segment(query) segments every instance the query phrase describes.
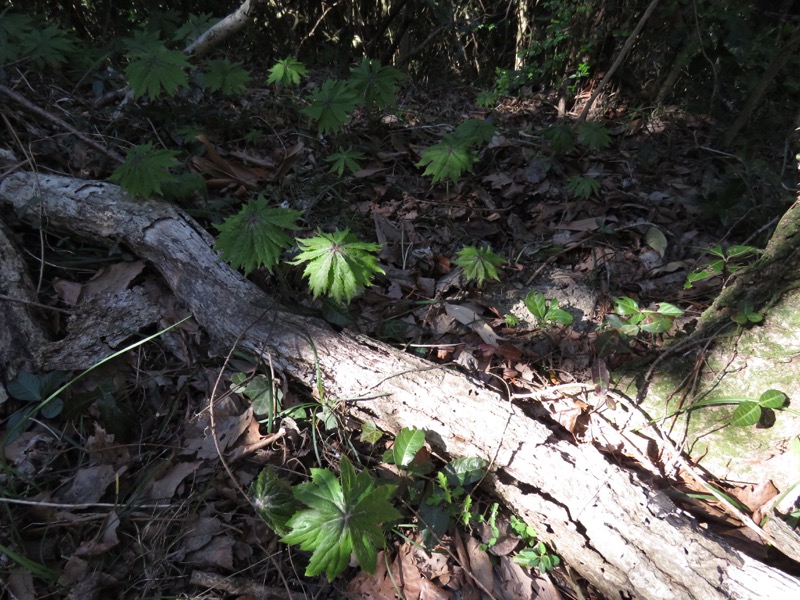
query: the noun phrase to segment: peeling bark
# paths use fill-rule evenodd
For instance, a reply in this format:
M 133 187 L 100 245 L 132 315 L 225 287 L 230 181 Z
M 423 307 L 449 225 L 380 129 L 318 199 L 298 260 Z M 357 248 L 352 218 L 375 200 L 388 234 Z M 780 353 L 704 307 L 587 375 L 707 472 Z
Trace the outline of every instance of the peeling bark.
M 481 456 L 491 461 L 492 469 L 486 483 L 542 535 L 571 566 L 609 598 L 757 598 L 800 597 L 798 580 L 748 557 L 702 529 L 663 494 L 607 458 L 590 444 L 577 445 L 552 421 L 530 418 L 526 407 L 513 404 L 491 390 L 449 368 L 435 365 L 350 332 L 335 333 L 326 323 L 292 314 L 218 259 L 205 232 L 175 207 L 155 202 L 132 202 L 116 185 L 19 172 L 0 183 L 0 203 L 10 204 L 24 217 L 47 216 L 46 226 L 97 241 L 120 241 L 159 271 L 166 283 L 209 334 L 219 350 L 231 346 L 241 334 L 240 345 L 251 352 L 270 356 L 275 367 L 312 388 L 317 364 L 322 371 L 327 397 L 344 399 L 350 413 L 395 434 L 401 427 L 422 427 L 435 447 L 451 456 Z

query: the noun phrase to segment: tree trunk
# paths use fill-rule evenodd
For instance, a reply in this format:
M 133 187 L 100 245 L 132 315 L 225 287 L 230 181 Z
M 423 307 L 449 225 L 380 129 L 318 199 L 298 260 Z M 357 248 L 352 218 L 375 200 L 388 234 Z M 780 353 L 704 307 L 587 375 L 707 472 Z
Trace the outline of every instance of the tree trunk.
M 511 508 L 533 526 L 575 570 L 609 598 L 761 598 L 768 589 L 772 598 L 800 597 L 800 581 L 752 559 L 700 528 L 695 520 L 676 508 L 666 495 L 620 467 L 591 444 L 576 444 L 571 436 L 546 417 L 531 418 L 530 406 L 515 404 L 448 367 L 430 363 L 350 332 L 335 333 L 326 323 L 283 311 L 271 298 L 219 260 L 206 233 L 178 209 L 158 202 L 133 202 L 114 185 L 18 172 L 0 183 L 0 203 L 12 205 L 23 218 L 48 217 L 47 225 L 94 241 L 122 243 L 157 269 L 169 287 L 209 334 L 219 349 L 228 348 L 238 340 L 241 347 L 257 355 L 269 355 L 275 367 L 313 388 L 317 366 L 321 369 L 326 397 L 345 399 L 350 413 L 395 434 L 401 427 L 421 427 L 437 449 L 451 456 L 481 456 L 492 462 L 486 484 L 503 496 Z

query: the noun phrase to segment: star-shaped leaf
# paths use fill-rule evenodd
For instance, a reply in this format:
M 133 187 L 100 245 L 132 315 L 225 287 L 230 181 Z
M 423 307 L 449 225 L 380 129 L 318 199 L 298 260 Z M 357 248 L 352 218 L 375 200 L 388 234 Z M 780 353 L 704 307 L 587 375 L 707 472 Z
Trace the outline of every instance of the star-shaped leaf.
M 352 86 L 346 81 L 327 79 L 322 86 L 311 93 L 310 104 L 303 112 L 318 123 L 319 134 L 337 133 L 348 120 L 358 101 L 357 95 Z
M 469 246 L 462 249 L 454 261 L 455 264 L 463 269 L 468 281 L 476 281 L 481 286 L 487 278 L 490 279 L 500 280 L 496 268 L 505 263 L 505 260 L 500 256 L 492 252 L 491 248 Z
M 133 147 L 126 155 L 125 162 L 117 167 L 109 178 L 110 181 L 117 183 L 127 190 L 131 195 L 147 198 L 153 195 L 162 193 L 162 185 L 173 181 L 176 177 L 168 170 L 176 164 L 175 158 L 178 152 L 167 150 L 156 150 L 150 143 Z
M 216 227 L 220 231 L 215 245 L 222 252 L 222 256 L 232 267 L 243 270 L 246 275 L 258 267 L 265 267 L 271 272 L 275 265 L 279 262 L 281 251 L 291 246 L 293 241 L 287 230 L 298 230 L 297 220 L 303 212 L 281 208 L 269 208 L 263 194 L 255 199 L 247 203 L 238 214 L 230 217 Z
M 270 70 L 270 76 L 266 83 L 275 84 L 279 84 L 285 86 L 298 85 L 302 76 L 307 73 L 307 69 L 303 63 L 291 57 L 289 57 L 277 62 Z
M 208 89 L 213 92 L 220 91 L 226 95 L 230 95 L 239 93 L 245 90 L 250 78 L 250 74 L 247 70 L 243 68 L 241 62 L 232 62 L 227 59 L 211 60 L 207 65 L 207 71 L 202 75 L 203 82 Z
M 427 166 L 424 175 L 432 175 L 432 182 L 436 183 L 444 179 L 449 179 L 455 183 L 464 172 L 471 171 L 474 160 L 473 151 L 456 136 L 450 135 L 445 135 L 442 141 L 426 149 L 423 153 L 417 166 Z
M 191 66 L 187 58 L 182 52 L 170 50 L 161 44 L 152 47 L 146 52 L 137 51 L 127 54 L 131 61 L 125 72 L 128 82 L 134 92 L 134 97 L 138 98 L 146 94 L 152 99 L 156 98 L 163 92 L 170 96 L 174 95 L 180 86 L 188 87 L 188 80 L 187 71 Z
M 402 517 L 389 501 L 396 486 L 377 486 L 366 470 L 357 475 L 349 460 L 343 456 L 340 465 L 341 476 L 339 480 L 329 469 L 312 469 L 312 481 L 293 487 L 294 498 L 309 507 L 297 512 L 286 524 L 292 531 L 280 540 L 289 544 L 299 544 L 302 550 L 313 552 L 305 576 L 314 576 L 324 572 L 330 581 L 347 567 L 351 554 L 354 553 L 361 567 L 368 572 L 374 572 L 376 567 L 377 548 L 383 545 L 385 525 Z
M 351 69 L 351 80 L 358 94 L 362 96 L 368 108 L 375 108 L 382 109 L 395 106 L 396 102 L 396 83 L 405 76 L 402 72 L 390 66 L 382 66 L 379 60 L 370 60 L 364 57 L 360 65 Z
M 360 289 L 369 285 L 374 274 L 384 272 L 378 265 L 376 254 L 381 248 L 380 244 L 362 242 L 347 229 L 335 231 L 329 234 L 319 231 L 317 236 L 306 239 L 298 239 L 297 242 L 302 251 L 291 263 L 300 264 L 307 263 L 303 274 L 309 281 L 309 286 L 315 298 L 321 295 L 327 295 L 337 302 L 349 303 Z

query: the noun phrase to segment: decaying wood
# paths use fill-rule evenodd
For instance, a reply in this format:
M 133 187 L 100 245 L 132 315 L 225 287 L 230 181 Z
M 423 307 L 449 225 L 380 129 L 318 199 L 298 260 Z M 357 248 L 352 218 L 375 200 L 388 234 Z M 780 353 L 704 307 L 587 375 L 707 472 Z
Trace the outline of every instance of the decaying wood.
M 220 349 L 230 345 L 244 331 L 240 344 L 252 353 L 270 354 L 274 367 L 312 387 L 317 359 L 329 398 L 346 399 L 350 413 L 393 433 L 405 426 L 422 428 L 438 449 L 452 456 L 480 456 L 492 461 L 492 474 L 486 480 L 574 569 L 610 598 L 755 598 L 800 597 L 800 581 L 752 559 L 701 529 L 693 519 L 678 510 L 664 494 L 615 464 L 590 444 L 577 445 L 553 423 L 531 418 L 524 410 L 487 388 L 450 369 L 434 365 L 372 340 L 346 332 L 336 333 L 323 322 L 297 316 L 274 305 L 274 300 L 218 260 L 207 236 L 192 220 L 173 207 L 155 202 L 133 202 L 114 185 L 18 172 L 0 183 L 0 202 L 13 205 L 17 213 L 34 218 L 44 213 L 47 226 L 97 241 L 113 240 L 125 244 L 133 253 L 150 262 Z
M 8 399 L 3 385 L 12 379 L 22 370 L 33 371 L 37 365 L 32 352 L 43 346 L 46 338 L 41 320 L 36 313 L 34 286 L 27 275 L 24 264 L 2 219 L 0 219 L 0 405 Z

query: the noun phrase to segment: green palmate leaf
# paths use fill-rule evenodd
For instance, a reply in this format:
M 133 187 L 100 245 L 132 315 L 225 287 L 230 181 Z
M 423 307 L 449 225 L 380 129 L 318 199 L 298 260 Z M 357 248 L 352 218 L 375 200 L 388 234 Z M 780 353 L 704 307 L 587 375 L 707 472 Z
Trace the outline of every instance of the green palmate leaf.
M 286 231 L 298 229 L 297 221 L 303 212 L 281 208 L 270 208 L 262 194 L 245 205 L 238 214 L 230 217 L 216 227 L 220 232 L 215 246 L 222 252 L 222 258 L 235 268 L 240 268 L 247 274 L 259 267 L 265 267 L 271 272 L 279 261 L 282 250 L 292 247 L 293 239 Z
M 174 180 L 175 176 L 168 170 L 176 164 L 175 159 L 178 153 L 168 150 L 156 150 L 150 143 L 137 146 L 128 151 L 124 163 L 118 166 L 109 178 L 110 181 L 117 183 L 132 195 L 147 198 L 154 194 L 162 194 L 162 185 Z
M 134 97 L 138 98 L 146 94 L 152 99 L 157 98 L 163 92 L 170 96 L 174 96 L 180 86 L 188 87 L 188 80 L 187 71 L 192 67 L 185 54 L 179 51 L 167 49 L 162 43 L 152 47 L 147 51 L 136 51 L 129 53 L 128 57 L 131 61 L 125 72 L 127 80 L 134 93 Z
M 344 175 L 345 170 L 351 173 L 357 173 L 361 168 L 357 161 L 364 158 L 363 153 L 356 151 L 349 147 L 348 149 L 332 154 L 324 160 L 332 164 L 330 172 L 337 174 L 340 177 Z
M 313 91 L 309 100 L 310 105 L 302 110 L 306 115 L 318 122 L 319 134 L 337 133 L 348 120 L 358 101 L 357 93 L 349 83 L 345 81 L 327 79 L 320 88 Z
M 457 182 L 464 172 L 471 171 L 474 161 L 474 155 L 469 147 L 453 135 L 445 135 L 442 141 L 430 147 L 425 150 L 416 166 L 426 166 L 424 175 L 431 175 L 433 184 L 446 179 Z
M 28 15 L 11 12 L 11 7 L 9 7 L 0 13 L 0 65 L 16 60 L 22 55 L 23 51 L 21 40 L 25 39 L 30 34 L 33 29 L 34 25 L 33 19 Z
M 202 13 L 198 15 L 190 13 L 182 26 L 176 30 L 171 39 L 176 42 L 186 40 L 194 40 L 219 21 L 210 13 Z
M 288 57 L 277 62 L 270 70 L 270 75 L 266 83 L 277 84 L 285 86 L 297 85 L 300 83 L 301 77 L 306 75 L 307 69 L 303 63 L 291 57 Z
M 303 274 L 309 281 L 309 286 L 315 298 L 321 295 L 327 295 L 337 302 L 349 303 L 360 289 L 370 285 L 373 275 L 385 272 L 378 266 L 376 254 L 380 249 L 380 244 L 362 242 L 346 229 L 335 231 L 329 234 L 319 231 L 316 237 L 296 240 L 302 252 L 291 263 L 297 265 L 307 263 Z
M 600 191 L 601 187 L 600 183 L 595 179 L 589 177 L 573 176 L 568 180 L 567 185 L 568 190 L 572 193 L 574 197 L 587 199 Z
M 491 123 L 485 120 L 479 119 L 468 119 L 459 125 L 454 132 L 454 137 L 461 142 L 469 146 L 478 145 L 490 142 L 496 130 L 495 126 Z
M 282 541 L 289 544 L 299 544 L 301 549 L 313 552 L 305 576 L 314 576 L 324 572 L 328 579 L 332 580 L 346 568 L 353 552 L 363 570 L 375 572 L 377 554 L 376 549 L 384 544 L 384 529 L 389 522 L 399 519 L 401 515 L 389 502 L 396 486 L 377 486 L 366 470 L 357 475 L 349 460 L 343 456 L 340 465 L 341 476 L 339 480 L 329 469 L 312 469 L 312 481 L 293 487 L 294 498 L 309 507 L 298 512 L 286 523 L 291 532 L 283 537 Z
M 404 77 L 403 73 L 391 66 L 382 66 L 379 60 L 370 60 L 364 57 L 360 65 L 351 69 L 351 82 L 357 94 L 362 97 L 368 108 L 376 108 L 381 109 L 396 106 L 396 83 Z
M 269 466 L 263 469 L 252 485 L 250 491 L 256 511 L 271 529 L 280 535 L 285 535 L 290 532 L 287 523 L 298 507 L 289 484 L 278 476 L 273 467 Z
M 461 250 L 454 262 L 458 266 L 462 268 L 468 281 L 476 281 L 481 286 L 487 278 L 499 281 L 499 276 L 497 272 L 497 267 L 505 263 L 505 260 L 500 256 L 492 252 L 491 247 L 479 247 L 469 246 Z
M 31 29 L 21 40 L 22 54 L 33 60 L 40 69 L 46 64 L 53 65 L 62 64 L 68 60 L 70 54 L 74 54 L 77 50 L 74 36 L 57 27 L 50 26 Z
M 478 93 L 475 101 L 476 105 L 483 108 L 489 108 L 493 106 L 497 103 L 497 99 L 498 95 L 496 91 L 482 91 Z
M 611 143 L 611 138 L 607 130 L 602 124 L 591 121 L 585 121 L 578 126 L 579 140 L 585 146 L 593 150 L 599 150 L 608 147 Z
M 550 143 L 552 149 L 555 154 L 563 154 L 571 150 L 574 144 L 574 133 L 571 127 L 565 124 L 559 124 L 548 127 L 544 132 L 544 136 Z
M 250 78 L 250 73 L 242 67 L 242 62 L 237 62 L 233 63 L 227 59 L 211 60 L 207 66 L 207 70 L 202 76 L 203 83 L 210 91 L 215 92 L 219 91 L 226 95 L 238 94 L 245 90 Z

